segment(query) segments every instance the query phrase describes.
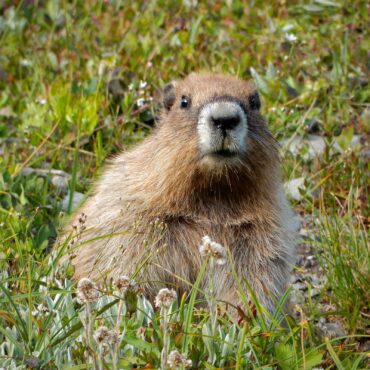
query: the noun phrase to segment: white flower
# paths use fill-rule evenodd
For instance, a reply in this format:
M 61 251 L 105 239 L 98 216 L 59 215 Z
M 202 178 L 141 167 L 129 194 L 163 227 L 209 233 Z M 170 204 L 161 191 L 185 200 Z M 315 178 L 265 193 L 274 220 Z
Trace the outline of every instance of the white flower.
M 160 290 L 155 298 L 155 306 L 161 308 L 169 308 L 173 302 L 177 299 L 177 295 L 175 291 L 171 289 L 172 290 L 165 288 Z
M 110 333 L 110 343 L 114 345 L 120 342 L 120 337 L 119 333 L 115 330 L 111 330 Z
M 100 62 L 98 66 L 98 74 L 99 76 L 103 76 L 104 73 L 106 68 L 106 64 L 104 60 L 100 61 Z
M 77 289 L 77 301 L 82 304 L 94 302 L 95 301 L 99 298 L 100 294 L 97 285 L 91 280 L 87 278 L 83 278 L 78 282 Z
M 140 81 L 139 85 L 140 89 L 144 89 L 147 85 L 147 82 L 145 81 L 140 80 Z
M 215 258 L 217 264 L 219 265 L 223 265 L 226 263 L 227 259 L 226 251 L 224 247 L 220 244 L 216 242 L 211 240 L 212 239 L 208 236 L 204 236 L 202 239 L 202 243 L 199 247 L 199 251 L 202 256 L 205 257 L 209 255 L 214 258 Z
M 46 103 L 46 99 L 40 99 L 36 100 L 36 104 L 37 103 L 41 105 L 45 105 Z
M 145 99 L 141 98 L 139 98 L 136 102 L 137 106 L 140 107 L 144 106 L 145 102 Z
M 116 280 L 114 281 L 114 285 L 121 293 L 125 293 L 128 289 L 133 289 L 136 287 L 136 283 L 127 276 L 121 276 Z
M 167 363 L 170 369 L 178 369 L 183 364 L 185 368 L 193 366 L 192 365 L 192 361 L 189 359 L 187 359 L 186 355 L 182 354 L 178 351 L 176 350 L 172 350 L 168 356 Z
M 22 66 L 27 66 L 25 67 L 30 66 L 33 64 L 28 60 L 26 59 L 22 59 L 20 63 Z
M 94 338 L 98 344 L 107 343 L 109 342 L 109 332 L 110 332 L 108 328 L 104 326 L 100 326 L 94 333 Z
M 43 304 L 39 304 L 36 309 L 32 311 L 32 316 L 37 316 L 45 312 L 49 312 L 48 307 L 47 307 Z
M 188 8 L 193 8 L 191 7 L 195 8 L 198 4 L 198 0 L 184 0 L 183 2 L 184 6 Z
M 292 42 L 294 42 L 298 40 L 297 36 L 292 33 L 285 33 L 285 37 L 287 41 Z
M 294 29 L 294 25 L 293 24 L 289 24 L 289 23 L 285 25 L 280 29 L 284 32 L 287 32 L 293 29 Z
M 106 327 L 105 326 L 101 326 L 96 330 L 94 334 L 94 338 L 98 344 L 115 344 L 119 342 L 119 334 L 114 330 L 110 330 Z

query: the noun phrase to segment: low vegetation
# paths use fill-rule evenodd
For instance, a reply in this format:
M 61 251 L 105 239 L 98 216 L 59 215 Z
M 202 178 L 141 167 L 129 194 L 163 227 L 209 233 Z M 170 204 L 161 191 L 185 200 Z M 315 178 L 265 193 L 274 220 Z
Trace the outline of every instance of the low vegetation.
M 238 369 L 365 369 L 369 364 L 370 334 L 369 285 L 369 148 L 366 143 L 370 132 L 368 2 L 360 0 L 226 1 L 72 1 L 0 1 L 0 368 L 9 369 L 108 369 L 155 368 Z M 254 79 L 262 95 L 263 111 L 274 135 L 281 144 L 283 177 L 301 225 L 297 264 L 292 275 L 292 286 L 282 300 L 277 315 L 267 318 L 257 301 L 248 302 L 237 319 L 217 310 L 216 298 L 206 292 L 206 301 L 199 305 L 198 285 L 205 274 L 217 274 L 217 264 L 207 255 L 197 281 L 187 297 L 175 297 L 171 291 L 162 291 L 156 304 L 145 299 L 139 284 L 125 278 L 101 291 L 96 289 L 93 282 L 73 282 L 71 266 L 57 264 L 60 256 L 53 246 L 59 227 L 78 201 L 91 190 L 91 184 L 108 156 L 134 145 L 151 132 L 158 109 L 156 97 L 162 84 L 194 70 L 220 71 Z M 291 301 L 288 313 L 280 312 L 285 301 Z

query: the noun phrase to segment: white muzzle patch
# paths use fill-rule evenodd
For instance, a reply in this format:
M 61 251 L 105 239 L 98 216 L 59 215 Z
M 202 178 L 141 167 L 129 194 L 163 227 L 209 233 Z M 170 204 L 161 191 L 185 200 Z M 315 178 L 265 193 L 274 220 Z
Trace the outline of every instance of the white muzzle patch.
M 202 156 L 222 154 L 226 156 L 225 157 L 244 153 L 246 150 L 246 138 L 248 130 L 247 117 L 244 111 L 237 102 L 220 100 L 206 104 L 201 110 L 199 115 L 197 128 L 199 137 L 200 148 Z

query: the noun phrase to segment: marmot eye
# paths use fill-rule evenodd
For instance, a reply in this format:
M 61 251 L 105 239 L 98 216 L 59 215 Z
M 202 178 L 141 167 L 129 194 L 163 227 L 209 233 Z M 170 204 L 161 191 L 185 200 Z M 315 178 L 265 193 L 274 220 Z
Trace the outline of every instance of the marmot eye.
M 181 98 L 181 100 L 180 107 L 183 108 L 187 108 L 189 104 L 189 99 L 188 97 L 183 95 Z

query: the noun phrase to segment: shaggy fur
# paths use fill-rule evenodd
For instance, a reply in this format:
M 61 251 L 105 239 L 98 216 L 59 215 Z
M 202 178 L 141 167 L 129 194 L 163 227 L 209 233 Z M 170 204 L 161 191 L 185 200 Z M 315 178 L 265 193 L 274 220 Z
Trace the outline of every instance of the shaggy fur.
M 175 287 L 179 293 L 189 291 L 196 278 L 202 262 L 198 249 L 203 236 L 208 235 L 214 240 L 230 249 L 237 274 L 241 280 L 246 279 L 255 291 L 262 304 L 271 311 L 274 307 L 274 299 L 279 299 L 285 288 L 293 257 L 295 227 L 292 213 L 284 196 L 279 170 L 278 147 L 259 112 L 259 101 L 253 84 L 230 76 L 215 74 L 193 74 L 164 89 L 164 106 L 158 126 L 148 138 L 134 149 L 119 155 L 111 160 L 97 184 L 94 193 L 76 214 L 63 234 L 69 234 L 83 212 L 86 216 L 86 230 L 77 237 L 80 244 L 72 260 L 76 278 L 89 277 L 100 281 L 105 278 L 115 278 L 121 275 L 133 275 L 141 281 L 150 297 L 165 285 Z M 206 103 L 225 95 L 233 97 L 242 103 L 247 113 L 248 131 L 246 138 L 246 151 L 238 158 L 215 165 L 200 155 L 197 127 L 199 110 Z M 218 299 L 240 304 L 229 263 L 219 267 L 215 289 Z M 182 95 L 190 97 L 192 105 L 187 109 L 181 109 L 180 104 Z

